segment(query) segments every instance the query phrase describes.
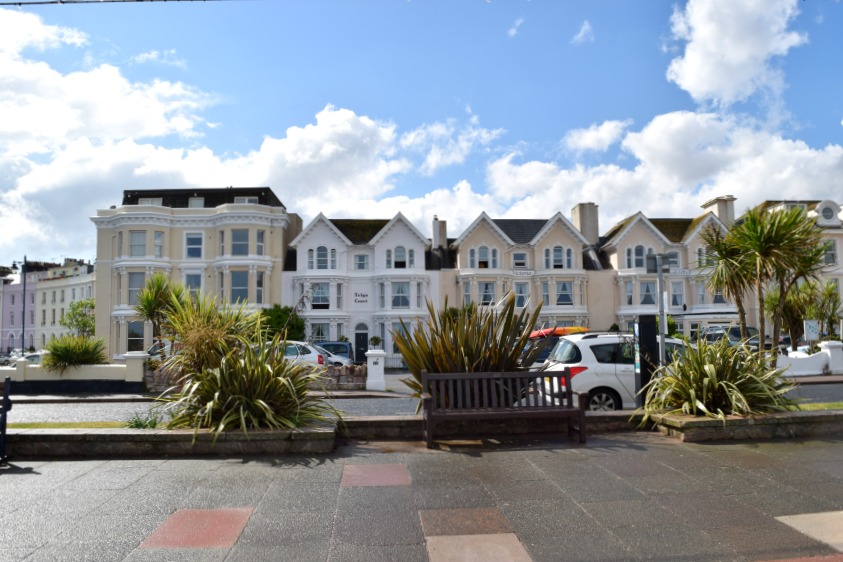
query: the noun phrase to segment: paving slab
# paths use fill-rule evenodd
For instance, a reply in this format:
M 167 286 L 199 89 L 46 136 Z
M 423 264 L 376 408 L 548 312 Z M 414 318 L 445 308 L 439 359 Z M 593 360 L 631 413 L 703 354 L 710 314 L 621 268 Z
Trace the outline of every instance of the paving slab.
M 314 454 L 173 458 L 29 460 L 0 468 L 0 492 L 6 500 L 0 516 L 0 560 L 205 561 L 319 560 L 323 561 L 438 560 L 728 560 L 747 561 L 809 558 L 831 562 L 843 562 L 843 475 L 834 467 L 843 465 L 843 438 L 707 444 L 684 444 L 655 433 L 620 433 L 596 436 L 584 448 L 563 437 L 459 441 L 429 451 L 421 441 L 344 442 L 332 453 Z M 217 528 L 227 514 L 239 516 Z

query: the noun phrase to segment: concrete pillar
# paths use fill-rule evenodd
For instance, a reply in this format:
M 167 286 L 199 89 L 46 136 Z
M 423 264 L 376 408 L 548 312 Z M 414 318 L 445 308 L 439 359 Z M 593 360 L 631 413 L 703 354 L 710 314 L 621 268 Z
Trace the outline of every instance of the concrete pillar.
M 374 349 L 366 352 L 367 362 L 367 379 L 366 386 L 367 390 L 372 390 L 385 391 L 385 359 L 386 353 L 382 350 Z
M 125 355 L 125 361 L 126 365 L 125 378 L 125 382 L 142 382 L 144 373 L 144 363 L 148 358 L 148 354 L 144 351 L 136 351 L 134 352 L 127 352 Z
M 832 375 L 843 375 L 843 342 L 835 341 L 825 341 L 818 344 L 822 352 L 823 352 L 829 355 L 829 359 L 828 363 L 831 376 Z

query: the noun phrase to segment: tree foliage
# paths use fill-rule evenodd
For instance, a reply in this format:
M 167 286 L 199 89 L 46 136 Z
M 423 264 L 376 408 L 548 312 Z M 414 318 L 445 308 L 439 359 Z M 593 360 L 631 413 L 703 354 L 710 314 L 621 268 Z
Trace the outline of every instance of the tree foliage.
M 268 339 L 272 339 L 275 335 L 280 333 L 283 339 L 303 341 L 306 337 L 305 332 L 305 321 L 292 307 L 288 306 L 283 307 L 278 304 L 274 304 L 271 308 L 261 310 L 262 320 L 262 324 L 265 328 Z
M 73 335 L 85 338 L 92 337 L 95 332 L 95 300 L 92 298 L 71 302 L 66 313 L 60 318 L 59 322 L 61 326 L 69 330 Z

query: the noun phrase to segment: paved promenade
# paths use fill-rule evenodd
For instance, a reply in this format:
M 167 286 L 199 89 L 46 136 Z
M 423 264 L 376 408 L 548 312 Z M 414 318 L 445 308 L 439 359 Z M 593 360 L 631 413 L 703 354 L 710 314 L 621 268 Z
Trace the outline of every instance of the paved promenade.
M 421 442 L 347 443 L 330 455 L 268 458 L 213 458 L 59 461 L 22 460 L 0 470 L 0 560 L 40 561 L 292 561 L 589 560 L 775 560 L 814 557 L 824 562 L 843 560 L 843 439 L 693 445 L 648 432 L 593 435 L 585 446 L 554 438 L 475 442 L 443 442 L 438 450 L 427 450 Z

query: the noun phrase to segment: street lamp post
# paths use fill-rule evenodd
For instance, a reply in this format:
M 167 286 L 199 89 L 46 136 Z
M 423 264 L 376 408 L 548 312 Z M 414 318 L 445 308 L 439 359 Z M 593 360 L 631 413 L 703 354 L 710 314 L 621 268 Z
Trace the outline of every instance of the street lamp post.
M 26 302 L 26 287 L 27 259 L 25 254 L 23 260 L 20 265 L 20 272 L 23 280 L 22 285 L 23 290 L 22 299 L 22 315 L 21 322 L 22 320 L 21 337 L 21 353 L 25 354 L 26 345 L 25 344 Z M 18 270 L 18 263 L 13 261 L 12 268 L 13 272 Z

